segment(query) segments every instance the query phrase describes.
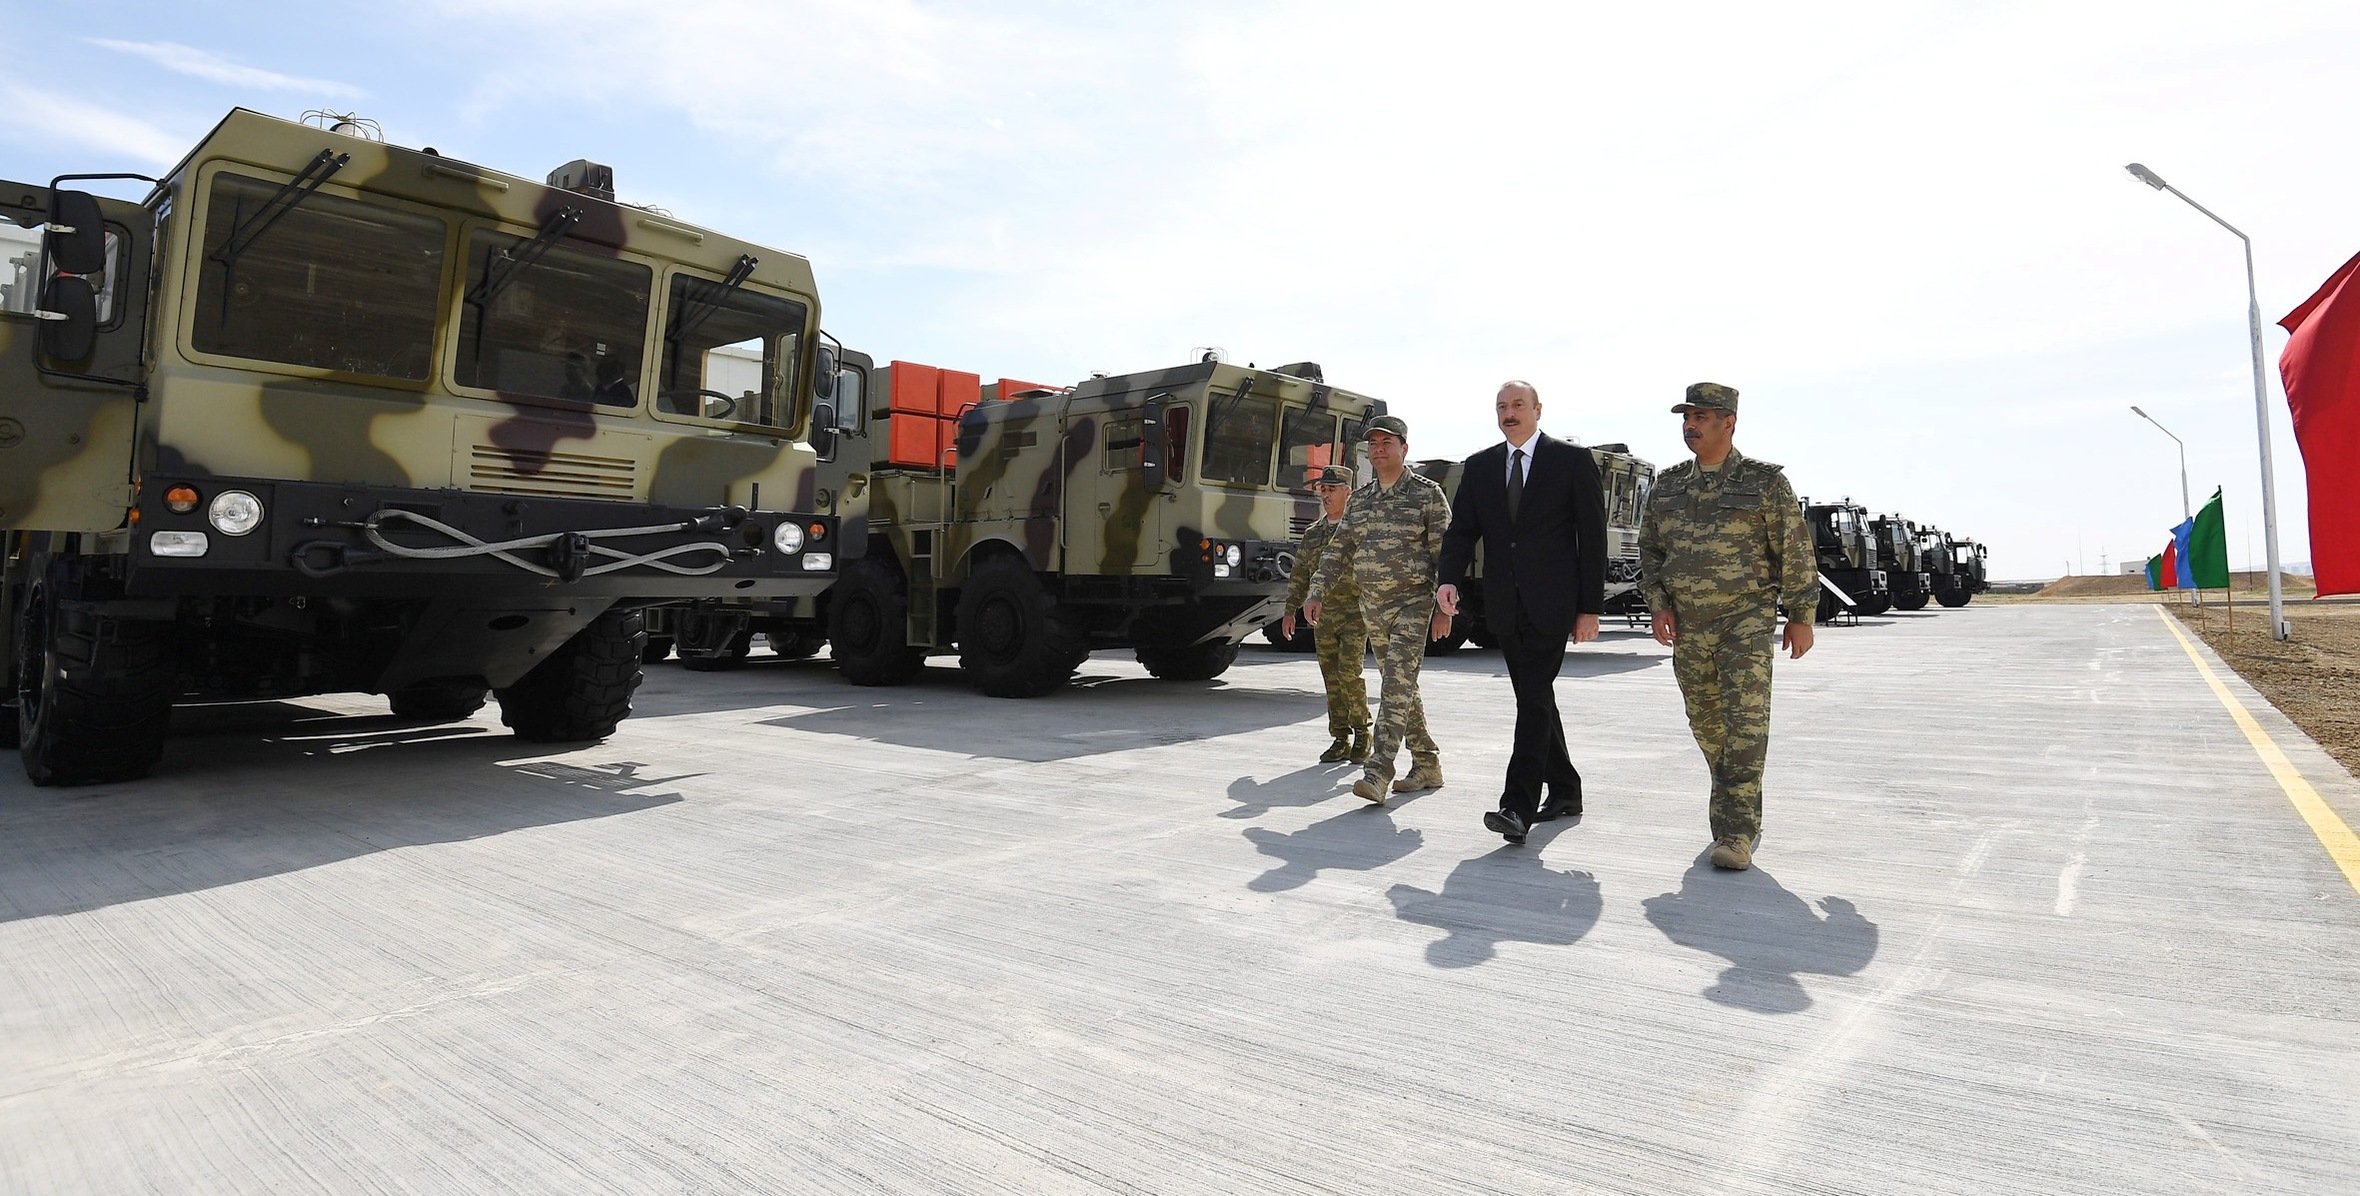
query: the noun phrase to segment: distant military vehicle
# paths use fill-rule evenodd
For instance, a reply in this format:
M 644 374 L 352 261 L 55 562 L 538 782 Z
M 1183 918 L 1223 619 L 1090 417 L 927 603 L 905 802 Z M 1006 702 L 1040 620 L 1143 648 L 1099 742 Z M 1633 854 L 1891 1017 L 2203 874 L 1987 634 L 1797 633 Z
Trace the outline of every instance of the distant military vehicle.
M 1609 541 L 1605 590 L 1605 613 L 1635 618 L 1647 616 L 1638 587 L 1638 528 L 1656 472 L 1652 464 L 1630 454 L 1627 443 L 1611 443 L 1589 447 L 1601 477 Z M 1453 652 L 1470 641 L 1486 649 L 1497 645 L 1484 618 L 1485 604 L 1482 583 L 1483 558 L 1480 545 L 1460 590 L 1460 612 L 1448 637 L 1429 643 L 1428 654 Z M 1432 459 L 1415 462 L 1414 469 L 1443 486 L 1455 505 L 1463 468 L 1462 460 Z
M 1874 615 L 1891 607 L 1891 593 L 1885 571 L 1879 567 L 1879 554 L 1868 525 L 1865 508 L 1847 498 L 1835 504 L 1811 504 L 1807 498 L 1800 501 L 1813 531 L 1816 557 L 1821 584 L 1816 620 L 1821 623 L 1832 622 L 1838 614 Z
M 611 171 L 577 160 L 540 182 L 380 141 L 356 121 L 321 129 L 234 110 L 137 203 L 98 198 L 68 183 L 142 176 L 70 175 L 47 186 L 0 182 L 0 258 L 14 265 L 0 316 L 0 535 L 5 535 L 5 729 L 36 784 L 101 781 L 140 775 L 160 757 L 171 707 L 184 698 L 266 698 L 341 691 L 385 693 L 403 717 L 462 718 L 496 695 L 506 724 L 531 741 L 595 740 L 629 714 L 644 640 L 641 606 L 708 595 L 813 595 L 837 579 L 837 521 L 816 494 L 810 398 L 836 371 L 818 342 L 818 304 L 808 263 L 614 200 Z
M 1945 608 L 1964 607 L 1976 594 L 1988 589 L 1986 570 L 1987 547 L 1970 539 L 1953 536 L 1936 528 L 1928 527 L 1920 530 L 1921 549 L 1929 566 L 1934 599 Z
M 778 603 L 701 603 L 690 615 L 717 621 L 681 647 L 684 657 L 728 636 L 825 633 L 836 667 L 856 685 L 897 685 L 913 679 L 929 655 L 954 653 L 977 688 L 996 696 L 1031 697 L 1064 685 L 1092 650 L 1129 647 L 1153 676 L 1208 680 L 1233 664 L 1240 640 L 1280 613 L 1298 534 L 1318 513 L 1307 479 L 1320 466 L 1349 460 L 1364 420 L 1383 411 L 1383 402 L 1329 386 L 1312 362 L 1262 369 L 1209 360 L 1181 367 L 1090 379 L 1067 388 L 998 379 L 898 361 L 840 389 L 868 396 L 862 404 L 840 403 L 839 460 L 865 449 L 869 468 L 849 473 L 842 485 L 849 537 L 855 508 L 865 504 L 866 550 L 808 612 Z
M 1923 610 L 1932 596 L 1931 576 L 1916 525 L 1897 515 L 1883 515 L 1869 521 L 1870 536 L 1876 547 L 1879 567 L 1885 572 L 1890 592 L 1890 607 L 1906 611 Z M 1868 615 L 1883 614 L 1885 607 L 1860 611 Z

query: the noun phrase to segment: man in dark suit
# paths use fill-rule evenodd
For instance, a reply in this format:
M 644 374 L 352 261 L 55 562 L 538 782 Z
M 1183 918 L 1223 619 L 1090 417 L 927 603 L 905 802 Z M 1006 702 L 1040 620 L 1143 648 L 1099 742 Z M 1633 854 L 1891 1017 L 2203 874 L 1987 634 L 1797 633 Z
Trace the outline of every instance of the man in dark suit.
M 1443 613 L 1458 614 L 1458 589 L 1479 542 L 1485 554 L 1483 591 L 1488 627 L 1503 649 L 1517 705 L 1514 740 L 1499 809 L 1485 814 L 1484 825 L 1513 844 L 1523 843 L 1531 823 L 1582 813 L 1581 779 L 1568 754 L 1554 690 L 1569 638 L 1579 643 L 1595 639 L 1603 607 L 1607 546 L 1602 487 L 1594 459 L 1585 448 L 1538 433 L 1542 405 L 1531 383 L 1510 380 L 1496 394 L 1495 415 L 1506 440 L 1467 458 L 1440 557 L 1436 601 Z

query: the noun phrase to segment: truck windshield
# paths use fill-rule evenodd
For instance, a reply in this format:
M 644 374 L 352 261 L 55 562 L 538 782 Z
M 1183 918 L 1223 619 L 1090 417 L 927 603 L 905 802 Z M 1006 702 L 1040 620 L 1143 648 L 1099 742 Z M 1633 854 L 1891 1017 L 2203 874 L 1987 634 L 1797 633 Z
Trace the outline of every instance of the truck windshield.
M 1337 417 L 1331 412 L 1317 412 L 1299 408 L 1289 408 L 1285 415 L 1281 441 L 1281 483 L 1286 489 L 1298 493 L 1309 493 L 1311 478 L 1322 468 L 1340 462 Z
M 225 172 L 215 177 L 209 196 L 192 344 L 202 352 L 407 381 L 422 381 L 429 375 L 443 268 L 446 225 L 439 218 L 321 192 L 283 213 L 269 232 L 225 264 L 217 254 L 243 220 L 280 191 L 282 185 Z
M 571 400 L 626 407 L 635 404 L 646 336 L 652 273 L 648 266 L 555 245 L 517 273 L 483 305 L 472 301 L 463 305 L 455 383 L 511 395 Z M 529 240 L 489 230 L 478 230 L 470 241 L 468 279 L 481 280 Z
M 664 344 L 659 405 L 661 411 L 723 421 L 786 427 L 795 423 L 798 405 L 779 380 L 793 378 L 806 311 L 802 304 L 742 289 L 726 289 L 711 280 L 684 275 L 674 278 L 667 308 L 675 324 Z
M 1273 402 L 1249 398 L 1214 403 L 1206 421 L 1201 475 L 1205 481 L 1252 486 L 1270 485 L 1279 411 Z

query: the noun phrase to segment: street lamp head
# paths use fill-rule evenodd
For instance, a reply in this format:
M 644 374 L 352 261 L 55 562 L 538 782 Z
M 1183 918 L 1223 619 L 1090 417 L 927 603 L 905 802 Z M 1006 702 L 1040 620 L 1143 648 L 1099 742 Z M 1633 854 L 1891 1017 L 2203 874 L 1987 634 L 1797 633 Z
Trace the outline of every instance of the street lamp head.
M 2137 405 L 2131 405 L 2130 409 L 2137 415 L 2144 419 L 2149 418 L 2143 410 Z
M 2126 169 L 2133 177 L 2155 189 L 2162 190 L 2166 188 L 2166 183 L 2145 166 L 2136 162 L 2127 164 Z

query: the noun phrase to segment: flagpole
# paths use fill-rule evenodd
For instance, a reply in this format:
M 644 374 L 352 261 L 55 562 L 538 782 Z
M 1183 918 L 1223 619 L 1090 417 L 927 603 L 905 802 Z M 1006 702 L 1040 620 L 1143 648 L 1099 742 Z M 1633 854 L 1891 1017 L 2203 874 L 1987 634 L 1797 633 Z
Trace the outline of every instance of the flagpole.
M 2289 638 L 2290 628 L 2284 618 L 2280 559 L 2277 533 L 2270 423 L 2261 326 L 2250 237 L 2138 163 L 2130 163 L 2125 168 L 2134 177 L 2156 189 L 2170 192 L 2238 237 L 2243 244 L 2249 291 L 2249 329 L 2259 442 L 2271 635 L 2276 641 Z

